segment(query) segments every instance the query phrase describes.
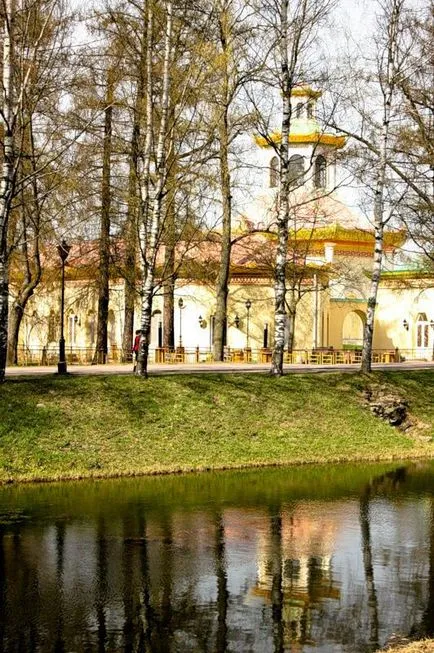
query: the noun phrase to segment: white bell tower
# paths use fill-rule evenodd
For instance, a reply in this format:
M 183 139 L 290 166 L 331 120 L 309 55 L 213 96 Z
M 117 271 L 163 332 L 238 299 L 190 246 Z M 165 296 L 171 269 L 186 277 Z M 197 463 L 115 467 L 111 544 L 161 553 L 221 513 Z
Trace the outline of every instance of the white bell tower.
M 336 151 L 344 145 L 346 140 L 344 136 L 325 131 L 317 119 L 317 100 L 323 93 L 305 85 L 300 85 L 293 89 L 291 95 L 291 116 L 289 142 L 290 154 L 290 172 L 295 188 L 302 188 L 307 192 L 331 192 L 336 184 Z M 281 136 L 279 132 L 274 132 L 266 137 L 256 137 L 256 142 L 262 151 L 260 157 L 263 174 L 263 190 L 277 188 L 279 181 L 279 158 L 273 145 L 278 146 Z

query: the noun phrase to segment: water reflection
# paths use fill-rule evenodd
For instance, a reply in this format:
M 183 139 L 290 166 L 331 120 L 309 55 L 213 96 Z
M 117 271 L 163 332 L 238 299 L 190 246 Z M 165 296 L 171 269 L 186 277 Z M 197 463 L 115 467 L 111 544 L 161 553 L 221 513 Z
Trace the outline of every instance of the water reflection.
M 429 463 L 390 469 L 382 467 L 347 467 L 257 471 L 160 479 L 143 479 L 33 487 L 3 488 L 0 493 L 0 650 L 5 652 L 32 651 L 164 652 L 215 651 L 336 652 L 367 653 L 384 644 L 392 633 L 426 636 L 434 634 L 434 465 Z

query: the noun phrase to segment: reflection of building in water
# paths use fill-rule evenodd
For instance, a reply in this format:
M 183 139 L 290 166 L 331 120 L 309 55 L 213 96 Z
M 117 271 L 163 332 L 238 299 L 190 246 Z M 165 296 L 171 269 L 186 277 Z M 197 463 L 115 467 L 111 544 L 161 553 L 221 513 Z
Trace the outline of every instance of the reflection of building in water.
M 258 540 L 258 552 L 257 557 L 258 573 L 257 584 L 251 591 L 251 596 L 260 597 L 274 607 L 275 597 L 280 595 L 284 642 L 292 651 L 301 650 L 300 646 L 312 640 L 312 621 L 313 611 L 326 599 L 340 599 L 340 589 L 333 580 L 332 558 L 338 533 L 342 531 L 349 516 L 348 505 L 338 503 L 331 514 L 322 503 L 300 504 L 295 510 L 281 512 L 280 533 L 273 529 L 270 518 L 268 528 L 263 529 Z M 281 591 L 276 594 L 276 578 Z

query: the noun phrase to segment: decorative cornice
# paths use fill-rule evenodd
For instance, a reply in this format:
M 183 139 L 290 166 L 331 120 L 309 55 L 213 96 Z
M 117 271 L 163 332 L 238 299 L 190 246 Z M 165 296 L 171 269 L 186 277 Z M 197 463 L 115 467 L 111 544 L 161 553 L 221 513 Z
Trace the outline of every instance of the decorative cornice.
M 345 136 L 341 135 L 325 133 L 315 131 L 303 134 L 290 134 L 287 141 L 291 144 L 305 144 L 326 145 L 331 146 L 337 149 L 341 149 L 346 143 L 347 139 Z M 275 132 L 267 136 L 254 135 L 254 138 L 257 145 L 263 148 L 268 148 L 281 143 L 281 135 L 279 132 Z
M 322 96 L 323 92 L 320 90 L 315 90 L 309 86 L 295 86 L 291 91 L 291 97 L 304 97 L 306 96 L 312 98 L 317 99 Z
M 413 268 L 414 269 L 407 269 L 390 271 L 386 271 L 382 272 L 381 277 L 381 281 L 389 281 L 411 279 L 434 279 L 434 270 L 429 270 L 421 268 L 417 269 Z
M 374 232 L 369 230 L 359 229 L 354 227 L 348 228 L 343 226 L 338 223 L 333 223 L 335 224 L 319 227 L 301 229 L 290 234 L 289 238 L 298 241 L 308 241 L 312 243 L 323 243 L 327 242 L 334 243 L 346 243 L 349 245 L 372 245 L 375 241 Z M 406 235 L 404 231 L 391 231 L 384 234 L 384 246 L 387 248 L 391 247 L 393 248 L 401 246 L 406 239 Z

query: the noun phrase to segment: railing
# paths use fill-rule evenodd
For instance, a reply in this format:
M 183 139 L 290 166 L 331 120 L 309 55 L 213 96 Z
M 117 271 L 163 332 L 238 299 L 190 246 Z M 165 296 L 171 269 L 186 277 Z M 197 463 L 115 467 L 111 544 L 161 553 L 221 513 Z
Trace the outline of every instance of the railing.
M 106 354 L 100 351 L 96 357 L 95 347 L 66 347 L 65 353 L 67 364 L 74 365 L 92 364 L 94 360 L 103 361 L 110 363 L 116 363 L 121 362 L 121 350 L 117 348 L 112 349 Z M 17 351 L 18 363 L 19 366 L 48 366 L 57 365 L 59 358 L 59 352 L 57 349 L 42 347 L 44 348 L 31 348 L 20 346 Z
M 314 350 L 301 349 L 290 352 L 284 351 L 284 364 L 329 365 L 348 365 L 361 363 L 361 349 L 337 350 L 328 347 Z M 149 355 L 149 362 L 160 364 L 188 364 L 193 365 L 214 362 L 212 349 L 199 347 L 191 348 L 178 347 L 174 349 L 164 348 L 151 349 Z M 429 361 L 434 360 L 432 349 L 425 350 L 417 349 L 379 349 L 373 350 L 372 359 L 373 363 L 393 363 L 412 360 Z M 59 356 L 58 351 L 46 348 L 30 348 L 20 347 L 18 351 L 18 366 L 57 366 Z M 272 357 L 272 348 L 255 349 L 247 348 L 232 348 L 226 347 L 224 353 L 224 362 L 231 363 L 271 363 Z M 96 359 L 94 348 L 66 347 L 66 356 L 68 365 L 91 365 L 95 360 L 102 361 L 103 357 L 102 351 Z M 122 363 L 121 350 L 112 348 L 106 356 L 106 363 Z

